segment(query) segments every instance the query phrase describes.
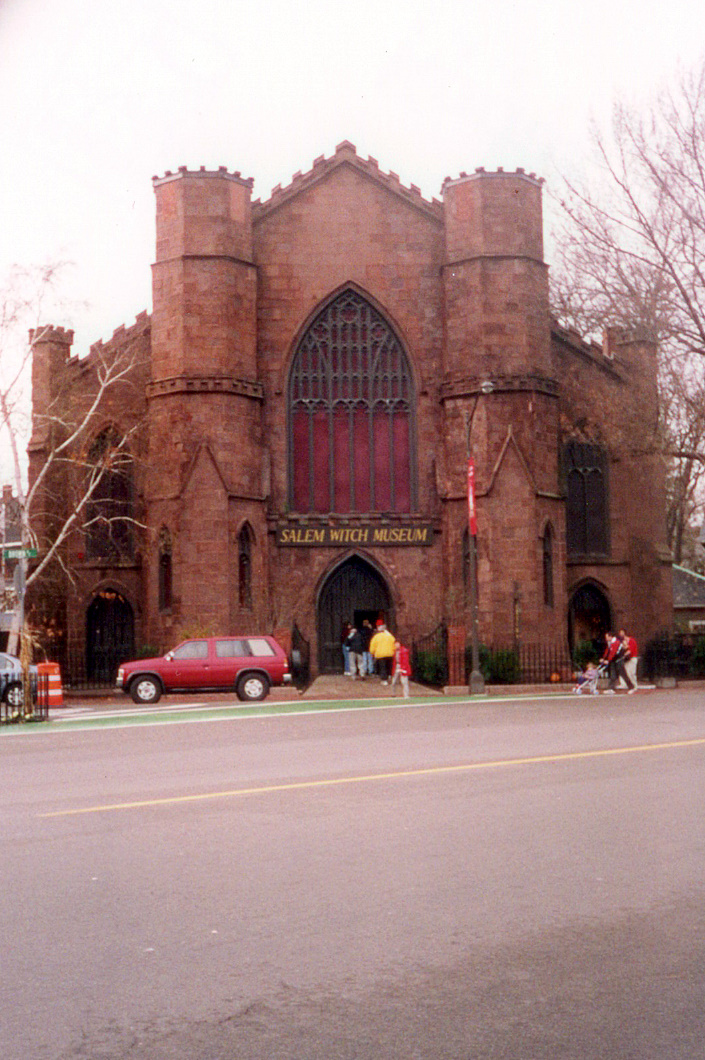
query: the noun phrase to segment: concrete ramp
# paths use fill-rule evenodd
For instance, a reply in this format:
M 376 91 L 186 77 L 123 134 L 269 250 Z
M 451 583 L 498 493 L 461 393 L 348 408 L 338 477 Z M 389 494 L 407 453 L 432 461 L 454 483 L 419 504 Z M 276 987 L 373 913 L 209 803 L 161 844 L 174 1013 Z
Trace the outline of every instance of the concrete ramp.
M 393 688 L 389 685 L 383 685 L 379 679 L 374 677 L 356 678 L 347 677 L 341 674 L 335 675 L 318 675 L 303 694 L 303 699 L 327 700 L 362 699 L 403 698 L 401 686 L 397 683 Z M 443 694 L 441 690 L 429 688 L 410 681 L 409 689 L 411 697 L 423 696 L 436 697 Z

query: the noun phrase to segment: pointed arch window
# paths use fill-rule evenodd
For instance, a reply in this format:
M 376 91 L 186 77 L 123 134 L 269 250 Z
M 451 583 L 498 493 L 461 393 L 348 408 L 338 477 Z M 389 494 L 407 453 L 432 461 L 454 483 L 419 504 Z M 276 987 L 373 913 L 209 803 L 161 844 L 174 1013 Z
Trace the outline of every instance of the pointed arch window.
M 252 553 L 253 535 L 249 525 L 245 522 L 238 535 L 238 594 L 240 610 L 252 610 Z
M 299 343 L 290 373 L 288 398 L 289 418 L 289 501 L 296 512 L 410 512 L 417 506 L 414 443 L 415 394 L 410 364 L 398 338 L 383 317 L 359 293 L 346 289 L 321 311 Z
M 124 439 L 114 427 L 108 427 L 97 436 L 88 453 L 87 461 L 89 477 L 96 482 L 86 506 L 86 550 L 88 558 L 114 560 L 131 558 L 134 552 L 133 465 L 131 456 L 124 446 Z
M 579 555 L 607 556 L 609 552 L 609 517 L 606 449 L 598 444 L 570 441 L 563 448 L 563 467 L 566 495 L 566 534 L 568 555 L 572 557 Z
M 159 538 L 158 590 L 159 604 L 159 611 L 165 611 L 171 609 L 172 605 L 172 545 L 171 534 L 167 528 L 163 527 L 160 533 Z

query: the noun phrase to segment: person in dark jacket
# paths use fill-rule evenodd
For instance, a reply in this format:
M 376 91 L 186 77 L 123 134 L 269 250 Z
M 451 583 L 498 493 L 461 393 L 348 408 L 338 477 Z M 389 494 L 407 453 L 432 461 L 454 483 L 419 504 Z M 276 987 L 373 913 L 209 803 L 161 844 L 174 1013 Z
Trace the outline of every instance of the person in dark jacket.
M 349 657 L 350 673 L 353 679 L 359 676 L 364 678 L 363 643 L 363 638 L 361 632 L 357 628 L 352 627 L 348 636 L 347 641 L 349 649 Z
M 350 650 L 348 640 L 352 627 L 350 623 L 346 622 L 342 625 L 341 642 L 344 664 L 344 676 L 350 676 Z
M 363 642 L 363 656 L 364 676 L 373 675 L 374 671 L 374 661 L 369 649 L 371 639 L 373 634 L 372 625 L 368 619 L 364 619 L 360 630 Z

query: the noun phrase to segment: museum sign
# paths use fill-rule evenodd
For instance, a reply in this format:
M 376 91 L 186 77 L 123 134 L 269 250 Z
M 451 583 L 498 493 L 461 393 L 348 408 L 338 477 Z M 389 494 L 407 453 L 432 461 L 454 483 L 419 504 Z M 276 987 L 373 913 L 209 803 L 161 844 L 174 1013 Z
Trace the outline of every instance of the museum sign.
M 429 546 L 433 544 L 434 531 L 432 524 L 357 524 L 351 523 L 344 526 L 325 524 L 312 526 L 276 527 L 276 545 L 281 546 L 320 547 L 333 547 L 359 545 L 370 547 L 411 547 Z

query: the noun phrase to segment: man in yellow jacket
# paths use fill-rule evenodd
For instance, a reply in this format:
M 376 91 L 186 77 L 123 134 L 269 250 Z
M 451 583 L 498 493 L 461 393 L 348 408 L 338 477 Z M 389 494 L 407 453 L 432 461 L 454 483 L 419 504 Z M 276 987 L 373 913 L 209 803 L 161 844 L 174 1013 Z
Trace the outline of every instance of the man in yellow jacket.
M 391 674 L 391 667 L 395 649 L 395 638 L 387 629 L 385 625 L 381 625 L 370 641 L 369 650 L 375 660 L 376 666 L 383 685 L 388 684 Z

